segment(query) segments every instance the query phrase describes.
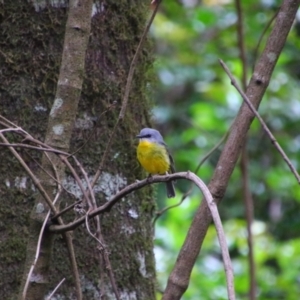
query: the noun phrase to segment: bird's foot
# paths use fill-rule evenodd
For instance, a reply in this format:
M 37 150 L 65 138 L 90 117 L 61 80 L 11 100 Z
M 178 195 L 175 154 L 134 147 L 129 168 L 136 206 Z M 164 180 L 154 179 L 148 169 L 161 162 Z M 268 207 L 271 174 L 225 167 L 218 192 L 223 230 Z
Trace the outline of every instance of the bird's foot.
M 152 174 L 149 174 L 147 178 L 148 183 L 149 182 L 152 182 L 153 181 L 153 177 Z

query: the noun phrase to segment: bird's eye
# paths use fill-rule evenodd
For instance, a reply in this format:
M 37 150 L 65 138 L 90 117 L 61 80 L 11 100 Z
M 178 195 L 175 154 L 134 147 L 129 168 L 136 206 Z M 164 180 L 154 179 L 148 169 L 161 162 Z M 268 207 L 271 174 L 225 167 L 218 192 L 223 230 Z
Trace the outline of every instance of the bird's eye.
M 146 135 L 147 138 L 150 138 L 151 136 L 151 134 Z

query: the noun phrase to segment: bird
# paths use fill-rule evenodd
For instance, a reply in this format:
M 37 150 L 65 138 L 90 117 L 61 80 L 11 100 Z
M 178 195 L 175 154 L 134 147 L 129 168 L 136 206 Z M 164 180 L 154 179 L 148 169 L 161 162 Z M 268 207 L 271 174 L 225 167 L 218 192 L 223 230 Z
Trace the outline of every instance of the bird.
M 143 128 L 140 132 L 135 138 L 139 138 L 139 143 L 136 150 L 137 154 L 137 158 L 143 168 L 151 175 L 157 174 L 162 175 L 176 172 L 175 171 L 174 161 L 168 150 L 167 146 L 164 141 L 162 136 L 158 130 L 150 128 Z M 172 181 L 168 181 L 166 184 L 167 197 L 170 198 L 175 197 L 175 191 L 174 186 Z

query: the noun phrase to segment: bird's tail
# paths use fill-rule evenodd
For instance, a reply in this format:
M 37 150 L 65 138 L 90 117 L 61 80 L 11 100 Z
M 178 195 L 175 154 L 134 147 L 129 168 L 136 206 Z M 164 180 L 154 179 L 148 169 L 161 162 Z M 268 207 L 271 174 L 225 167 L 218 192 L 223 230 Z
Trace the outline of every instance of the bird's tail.
M 168 198 L 172 198 L 175 197 L 175 190 L 174 185 L 172 181 L 168 181 L 167 183 L 166 181 L 166 186 L 167 196 Z

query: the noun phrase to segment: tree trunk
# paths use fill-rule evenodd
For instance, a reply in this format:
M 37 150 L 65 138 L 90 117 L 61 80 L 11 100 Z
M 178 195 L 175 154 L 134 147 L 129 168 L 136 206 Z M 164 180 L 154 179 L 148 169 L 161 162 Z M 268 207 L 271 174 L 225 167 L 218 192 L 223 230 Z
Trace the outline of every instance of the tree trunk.
M 59 72 L 67 15 L 66 7 L 37 6 L 23 1 L 4 1 L 0 7 L 2 17 L 0 46 L 1 50 L 0 59 L 1 70 L 0 93 L 1 114 L 22 127 L 35 137 L 43 141 L 45 137 L 49 113 L 53 103 Z M 100 162 L 120 109 L 127 76 L 131 61 L 145 25 L 148 12 L 148 1 L 138 2 L 110 1 L 93 6 L 92 29 L 86 57 L 83 88 L 71 141 L 71 152 L 83 146 L 75 155 L 92 178 Z M 155 271 L 153 255 L 153 232 L 151 221 L 154 204 L 148 189 L 128 196 L 101 217 L 102 231 L 109 255 L 118 290 L 122 299 L 155 299 L 154 284 Z M 34 234 L 30 229 L 30 212 L 33 207 L 36 190 L 26 174 L 7 149 L 3 149 L 0 153 L 2 161 L 1 169 L 0 240 L 0 299 L 15 299 L 19 287 L 25 260 L 28 238 Z M 135 159 L 134 137 L 142 126 L 148 107 L 146 85 L 149 81 L 148 69 L 152 62 L 148 43 L 142 49 L 134 78 L 125 118 L 119 124 L 100 177 L 95 186 L 98 205 L 107 201 L 119 190 L 143 175 Z M 99 264 L 97 245 L 88 234 L 85 227 L 81 226 L 72 233 L 83 293 L 83 299 L 102 299 L 115 299 L 105 268 Z M 46 290 L 51 292 L 62 278 L 66 276 L 66 280 L 56 293 L 69 299 L 75 299 L 75 290 L 70 267 L 69 259 L 64 240 L 58 235 L 52 248 L 50 240 L 47 239 L 50 258 L 49 281 Z M 25 149 L 18 151 L 36 174 L 40 171 L 37 162 L 42 158 L 40 153 Z M 78 196 L 78 190 L 71 175 L 67 172 L 64 182 L 65 188 Z M 74 198 L 64 192 L 61 204 L 62 208 L 74 202 Z M 74 211 L 63 217 L 65 223 L 74 219 Z M 11 141 L 17 140 L 16 135 L 9 134 L 5 136 Z

